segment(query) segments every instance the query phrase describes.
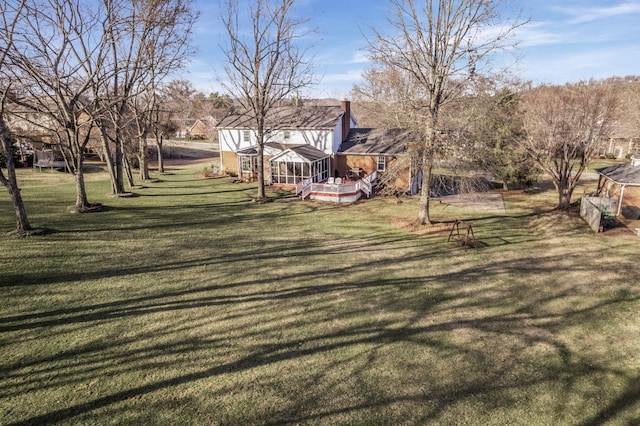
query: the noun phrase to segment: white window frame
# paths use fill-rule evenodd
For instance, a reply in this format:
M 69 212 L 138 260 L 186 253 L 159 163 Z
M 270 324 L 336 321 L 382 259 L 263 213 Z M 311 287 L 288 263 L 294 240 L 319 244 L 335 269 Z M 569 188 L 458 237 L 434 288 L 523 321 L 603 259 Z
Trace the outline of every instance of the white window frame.
M 386 169 L 386 157 L 384 156 L 379 156 L 377 157 L 377 161 L 376 170 L 379 172 L 384 172 Z
M 250 130 L 246 129 L 247 130 L 243 130 L 243 141 L 245 142 L 249 142 L 250 140 Z
M 242 173 L 252 173 L 256 171 L 257 171 L 257 169 L 258 161 L 257 156 L 241 156 L 240 162 L 241 170 Z

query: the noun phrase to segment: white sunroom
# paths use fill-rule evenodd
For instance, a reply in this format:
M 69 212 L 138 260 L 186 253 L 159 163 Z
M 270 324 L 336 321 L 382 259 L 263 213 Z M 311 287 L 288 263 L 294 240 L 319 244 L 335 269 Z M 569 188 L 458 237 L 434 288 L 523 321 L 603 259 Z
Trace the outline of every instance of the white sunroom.
M 330 155 L 320 150 L 309 145 L 300 145 L 298 146 L 293 146 L 274 156 L 269 160 L 271 173 L 271 183 L 293 185 L 304 179 L 311 179 L 312 182 L 321 182 L 329 178 L 331 161 Z

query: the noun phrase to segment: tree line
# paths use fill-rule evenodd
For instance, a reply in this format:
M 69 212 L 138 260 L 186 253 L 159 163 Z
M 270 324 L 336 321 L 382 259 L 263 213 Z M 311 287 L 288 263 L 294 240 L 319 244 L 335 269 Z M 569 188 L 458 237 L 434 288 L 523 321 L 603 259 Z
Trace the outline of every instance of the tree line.
M 67 167 L 73 175 L 76 183 L 76 210 L 89 211 L 100 207 L 88 200 L 84 182 L 83 162 L 87 145 L 93 137 L 101 140 L 114 194 L 125 193 L 125 176 L 131 177 L 125 154 L 125 141 L 135 140 L 141 179 L 148 179 L 147 137 L 162 135 L 167 129 L 160 125 L 164 111 L 159 102 L 161 85 L 170 74 L 183 66 L 193 51 L 190 39 L 198 14 L 193 10 L 191 0 L 98 0 L 89 2 L 81 0 L 9 0 L 0 5 L 0 18 L 3 24 L 0 30 L 0 93 L 2 104 L 0 128 L 8 175 L 0 174 L 0 179 L 11 195 L 15 206 L 20 206 L 21 202 L 14 169 L 10 165 L 11 142 L 5 120 L 8 115 L 17 115 L 48 133 L 53 142 L 60 147 Z M 23 209 L 16 207 L 18 230 L 28 232 L 31 228 Z
M 83 153 L 89 140 L 96 135 L 102 142 L 114 194 L 125 193 L 125 179 L 132 180 L 126 141 L 134 141 L 141 179 L 148 179 L 147 138 L 154 137 L 161 149 L 163 137 L 175 130 L 176 111 L 232 110 L 235 106 L 254 120 L 258 155 L 258 199 L 265 199 L 262 155 L 267 133 L 265 118 L 270 111 L 315 84 L 309 20 L 296 15 L 296 0 L 222 1 L 220 46 L 225 58 L 217 81 L 226 93 L 205 97 L 184 81 L 165 82 L 171 73 L 182 66 L 193 51 L 189 38 L 198 15 L 189 0 L 43 0 L 9 0 L 0 6 L 3 24 L 0 30 L 0 87 L 2 119 L 11 107 L 45 115 L 48 123 L 76 180 L 78 211 L 94 209 L 84 190 Z M 468 165 L 490 172 L 508 185 L 529 179 L 540 169 L 550 176 L 558 191 L 558 208 L 567 210 L 577 181 L 612 130 L 623 118 L 635 136 L 640 126 L 638 78 L 618 78 L 561 85 L 530 85 L 495 67 L 495 55 L 513 48 L 516 31 L 528 22 L 516 11 L 509 11 L 506 0 L 388 0 L 387 27 L 371 27 L 367 53 L 373 65 L 352 92 L 355 107 L 362 112 L 361 120 L 375 127 L 407 129 L 412 136 L 407 147 L 407 160 L 421 173 L 422 181 L 418 222 L 431 224 L 429 209 L 434 168 L 443 164 Z M 0 179 L 17 207 L 21 202 L 14 171 L 7 165 L 7 177 L 0 169 Z M 6 123 L 0 120 L 4 152 L 11 152 Z M 16 208 L 18 229 L 29 229 L 23 209 Z

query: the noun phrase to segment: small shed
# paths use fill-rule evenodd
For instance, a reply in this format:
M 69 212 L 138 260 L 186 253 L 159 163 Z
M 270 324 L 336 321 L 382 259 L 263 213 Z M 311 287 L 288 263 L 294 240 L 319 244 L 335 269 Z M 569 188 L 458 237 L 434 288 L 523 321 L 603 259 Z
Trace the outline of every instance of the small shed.
M 640 156 L 634 155 L 629 163 L 624 163 L 596 170 L 600 176 L 598 186 L 597 195 L 607 197 L 614 197 L 618 199 L 616 216 L 620 215 L 623 205 L 633 205 L 637 206 L 640 202 Z

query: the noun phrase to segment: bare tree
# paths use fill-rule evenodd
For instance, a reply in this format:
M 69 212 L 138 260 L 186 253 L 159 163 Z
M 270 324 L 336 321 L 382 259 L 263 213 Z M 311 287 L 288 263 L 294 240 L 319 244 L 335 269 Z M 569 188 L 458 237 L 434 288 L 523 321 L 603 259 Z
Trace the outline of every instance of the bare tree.
M 292 17 L 294 0 L 257 0 L 248 3 L 248 18 L 241 17 L 237 0 L 226 0 L 222 20 L 228 38 L 227 45 L 222 47 L 226 60 L 225 68 L 227 80 L 220 82 L 239 103 L 246 114 L 254 120 L 258 163 L 258 200 L 265 200 L 264 165 L 264 147 L 267 127 L 266 118 L 270 110 L 288 97 L 313 83 L 313 76 L 311 64 L 306 57 L 310 49 L 299 48 L 295 42 L 308 33 L 303 26 L 308 21 Z
M 571 197 L 580 177 L 590 162 L 598 153 L 603 143 L 609 136 L 615 113 L 617 101 L 616 94 L 611 85 L 601 82 L 592 81 L 560 86 L 543 85 L 525 93 L 522 102 L 523 117 L 526 136 L 522 143 L 542 170 L 550 176 L 559 196 L 558 209 L 566 210 L 570 207 Z
M 104 68 L 103 83 L 95 95 L 100 100 L 102 117 L 100 121 L 105 150 L 109 151 L 112 144 L 116 151 L 107 155 L 114 193 L 124 193 L 124 174 L 128 169 L 125 144 L 133 142 L 127 138 L 127 130 L 136 129 L 128 134 L 133 134 L 140 166 L 140 178 L 148 180 L 147 146 L 146 142 L 150 125 L 150 112 L 154 109 L 156 87 L 169 73 L 181 67 L 192 52 L 190 41 L 193 26 L 199 15 L 191 9 L 192 0 L 144 0 L 133 2 L 126 0 L 102 0 L 106 14 L 105 37 L 108 41 L 109 61 Z
M 27 234 L 33 230 L 28 220 L 26 211 L 17 181 L 14 162 L 12 152 L 12 143 L 9 135 L 9 131 L 4 121 L 5 115 L 6 98 L 7 94 L 10 89 L 10 78 L 3 72 L 5 67 L 5 60 L 10 50 L 13 46 L 13 32 L 21 13 L 24 4 L 24 0 L 15 4 L 9 3 L 0 4 L 1 23 L 0 24 L 0 141 L 1 139 L 0 151 L 4 156 L 5 164 L 7 171 L 6 177 L 0 164 L 0 182 L 8 191 L 13 203 L 16 217 L 16 229 L 19 234 Z
M 442 140 L 440 129 L 440 111 L 443 105 L 463 94 L 461 81 L 469 78 L 482 69 L 489 69 L 489 54 L 512 45 L 509 40 L 516 28 L 524 23 L 517 20 L 508 23 L 501 13 L 504 0 L 389 0 L 393 11 L 387 21 L 395 34 L 387 36 L 374 28 L 374 38 L 369 41 L 370 58 L 393 69 L 401 70 L 413 79 L 413 84 L 422 89 L 406 101 L 411 104 L 403 111 L 406 115 L 407 127 L 421 135 L 422 141 L 421 153 L 422 186 L 418 219 L 420 224 L 431 224 L 429 209 L 431 179 L 434 160 L 445 144 Z
M 613 85 L 619 98 L 619 105 L 614 127 L 613 137 L 627 139 L 624 147 L 620 145 L 622 155 L 627 155 L 640 154 L 640 122 L 640 76 L 627 76 L 623 78 L 611 78 L 606 81 Z M 613 148 L 612 143 L 609 148 Z M 613 152 L 608 153 L 613 154 Z
M 19 20 L 13 32 L 13 48 L 9 51 L 10 67 L 10 76 L 15 83 L 14 90 L 10 92 L 10 101 L 35 115 L 33 124 L 54 135 L 62 149 L 67 166 L 74 175 L 76 184 L 76 207 L 78 211 L 90 211 L 97 207 L 88 202 L 83 173 L 84 152 L 93 123 L 91 114 L 93 106 L 90 90 L 93 81 L 101 67 L 103 40 L 99 37 L 91 37 L 102 24 L 98 13 L 85 7 L 81 0 L 48 0 L 43 2 L 26 1 L 21 11 Z

